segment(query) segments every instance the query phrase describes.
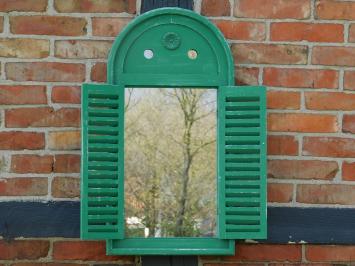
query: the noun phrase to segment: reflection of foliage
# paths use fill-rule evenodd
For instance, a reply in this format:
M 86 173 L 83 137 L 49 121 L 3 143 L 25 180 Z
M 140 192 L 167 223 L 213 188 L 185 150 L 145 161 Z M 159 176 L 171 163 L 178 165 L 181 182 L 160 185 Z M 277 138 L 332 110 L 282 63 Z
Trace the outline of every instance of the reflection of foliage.
M 131 89 L 126 107 L 125 171 L 126 217 L 138 217 L 142 219 L 143 226 L 149 229 L 149 236 L 194 236 L 209 235 L 214 234 L 216 210 L 216 160 L 215 155 L 216 123 L 215 95 L 213 90 L 194 89 Z

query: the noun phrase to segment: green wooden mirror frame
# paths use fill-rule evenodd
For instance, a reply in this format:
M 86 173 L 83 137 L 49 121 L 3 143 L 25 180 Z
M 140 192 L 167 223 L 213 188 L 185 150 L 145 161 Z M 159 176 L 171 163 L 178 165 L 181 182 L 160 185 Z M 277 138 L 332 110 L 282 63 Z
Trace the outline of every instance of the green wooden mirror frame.
M 266 88 L 252 86 L 234 87 L 234 62 L 228 45 L 220 31 L 208 20 L 194 12 L 177 8 L 163 8 L 148 12 L 136 18 L 119 34 L 112 47 L 109 57 L 107 69 L 107 84 L 84 84 L 82 95 L 82 152 L 81 215 L 81 239 L 107 239 L 107 255 L 230 255 L 235 253 L 235 239 L 266 239 Z M 124 238 L 124 161 L 123 157 L 124 109 L 124 91 L 125 87 L 186 87 L 203 88 L 212 87 L 217 89 L 217 107 L 218 111 L 217 144 L 218 153 L 217 160 L 217 213 L 217 236 L 212 238 Z M 146 49 L 153 51 L 153 57 L 149 60 L 142 55 Z M 188 50 L 197 51 L 197 58 L 189 59 Z

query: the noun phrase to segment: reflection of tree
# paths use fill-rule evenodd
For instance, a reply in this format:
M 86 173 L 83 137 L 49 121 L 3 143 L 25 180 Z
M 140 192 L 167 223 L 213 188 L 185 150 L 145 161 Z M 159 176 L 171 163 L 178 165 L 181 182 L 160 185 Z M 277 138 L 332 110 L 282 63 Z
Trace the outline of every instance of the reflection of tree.
M 215 189 L 216 184 L 215 169 L 215 144 L 216 128 L 215 97 L 211 90 L 193 89 L 174 89 L 164 90 L 150 89 L 148 93 L 142 94 L 142 89 L 135 89 L 140 91 L 142 97 L 135 97 L 130 92 L 126 116 L 125 173 L 126 183 L 126 217 L 134 216 L 141 218 L 143 226 L 149 228 L 149 236 L 195 236 L 213 233 L 215 221 Z

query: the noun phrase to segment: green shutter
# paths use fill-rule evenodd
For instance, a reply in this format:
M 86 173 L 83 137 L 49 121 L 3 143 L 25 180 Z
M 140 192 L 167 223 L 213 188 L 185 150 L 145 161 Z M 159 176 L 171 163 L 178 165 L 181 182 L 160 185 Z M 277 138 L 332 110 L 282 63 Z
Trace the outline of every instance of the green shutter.
M 124 181 L 123 159 L 124 109 L 124 88 L 120 86 L 110 85 L 88 84 L 84 84 L 82 92 L 82 151 L 81 216 L 81 237 L 84 239 L 118 239 L 123 238 L 124 232 L 124 191 L 123 187 Z
M 219 237 L 223 239 L 261 239 L 266 238 L 266 89 L 263 87 L 243 87 L 230 86 L 218 88 L 218 172 L 219 178 L 218 189 Z

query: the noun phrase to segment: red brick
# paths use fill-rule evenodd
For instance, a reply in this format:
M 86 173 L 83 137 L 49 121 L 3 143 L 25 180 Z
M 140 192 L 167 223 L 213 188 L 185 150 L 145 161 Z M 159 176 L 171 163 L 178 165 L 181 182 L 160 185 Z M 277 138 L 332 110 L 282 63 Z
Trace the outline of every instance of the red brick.
M 349 30 L 349 42 L 355 42 L 355 24 L 351 24 Z
M 314 23 L 290 22 L 283 22 L 281 23 L 272 23 L 270 31 L 271 39 L 273 41 L 298 41 L 321 42 L 344 42 L 344 27 L 342 24 Z
M 136 0 L 54 0 L 54 6 L 57 11 L 67 13 L 72 12 L 95 13 L 93 12 L 107 13 L 105 12 L 114 13 L 118 13 L 125 12 L 133 14 L 136 12 Z
M 303 184 L 297 186 L 297 202 L 303 203 L 318 204 L 334 204 L 351 205 L 355 204 L 355 186 L 346 185 L 330 184 L 323 185 L 321 184 Z
M 313 179 L 330 180 L 334 178 L 339 170 L 337 162 L 333 161 L 302 160 L 270 160 L 268 163 L 268 178 L 287 179 Z
M 302 253 L 301 249 L 301 245 L 283 245 L 261 244 L 238 244 L 238 252 L 233 256 L 226 256 L 222 258 L 225 261 L 301 261 Z
M 343 127 L 342 131 L 346 133 L 350 133 L 355 134 L 355 115 L 349 115 L 345 114 L 343 117 Z
M 311 11 L 311 4 L 309 0 L 239 0 L 235 2 L 234 15 L 237 17 L 264 18 L 283 19 L 287 18 L 302 19 L 309 18 Z
M 312 64 L 326 65 L 345 66 L 355 66 L 355 47 L 315 47 L 313 48 L 312 57 Z
M 267 108 L 270 109 L 300 109 L 300 107 L 301 97 L 299 92 L 295 92 L 275 91 L 268 91 L 267 94 Z
M 48 147 L 52 150 L 79 150 L 81 146 L 81 142 L 80 131 L 56 131 L 54 132 L 49 132 L 48 139 Z
M 278 44 L 260 44 L 250 43 L 248 44 L 232 44 L 231 49 L 234 59 L 236 64 L 286 64 L 307 64 L 308 48 L 305 46 L 298 45 Z
M 298 113 L 272 113 L 268 115 L 268 131 L 293 132 L 317 132 L 321 133 L 332 132 L 338 132 L 337 117 L 334 115 L 306 114 Z
M 10 62 L 5 64 L 5 68 L 7 79 L 11 80 L 20 81 L 36 81 L 59 82 L 83 82 L 85 79 L 85 64 L 68 63 L 48 62 L 24 62 L 20 63 L 14 62 Z
M 49 56 L 49 40 L 28 39 L 30 38 L 23 39 L 15 38 L 2 38 L 0 41 L 0 57 L 17 58 L 26 58 L 24 59 L 33 58 L 44 58 Z
M 236 67 L 235 70 L 235 81 L 237 85 L 258 85 L 259 68 L 254 67 L 248 68 L 250 67 Z
M 58 241 L 53 243 L 53 258 L 56 260 L 72 260 L 95 261 L 113 261 L 117 260 L 126 261 L 132 261 L 134 257 L 120 256 L 107 256 L 106 253 L 105 242 L 103 241 Z
M 44 141 L 45 143 L 44 133 L 30 132 L 10 131 L 12 132 L 0 132 L 0 150 L 21 150 L 25 149 L 32 150 L 36 150 L 44 148 L 45 144 Z
M 69 263 L 51 262 L 23 262 L 19 263 L 15 263 L 10 265 L 13 266 L 89 266 L 89 264 L 83 264 L 73 263 Z
M 355 71 L 345 71 L 344 78 L 344 89 L 347 90 L 355 90 Z
M 266 31 L 265 29 L 265 25 L 264 23 L 252 22 L 242 22 L 226 20 L 216 20 L 214 22 L 219 29 L 221 30 L 224 35 L 225 38 L 235 40 L 247 40 L 260 41 L 265 40 Z
M 93 35 L 96 36 L 101 36 L 116 37 L 123 29 L 132 19 L 130 18 L 102 18 L 96 17 L 98 18 L 92 18 L 92 27 Z
M 229 0 L 202 0 L 201 7 L 201 14 L 204 16 L 230 16 L 230 4 Z
M 46 10 L 47 6 L 47 0 L 16 0 L 6 1 L 6 0 L 0 2 L 0 12 L 23 11 L 21 12 L 29 11 L 38 12 L 42 12 Z
M 0 196 L 42 196 L 47 195 L 48 191 L 48 178 L 40 178 L 36 177 L 32 178 L 27 177 L 25 178 L 18 178 L 0 179 Z
M 315 88 L 325 88 L 334 89 L 338 88 L 338 72 L 334 70 L 320 70 L 312 69 L 278 68 L 265 68 L 263 80 L 264 80 L 264 84 L 269 86 L 284 87 Z
M 47 256 L 49 249 L 49 241 L 39 240 L 14 240 L 10 242 L 5 241 L 0 239 L 0 259 L 7 260 L 31 259 L 37 259 L 42 258 Z
M 306 107 L 307 109 L 316 110 L 345 110 L 350 111 L 355 110 L 355 94 L 346 93 L 340 92 L 305 92 Z
M 9 109 L 5 111 L 5 123 L 6 127 L 79 127 L 80 123 L 80 109 L 76 108 L 63 108 L 56 110 L 52 108 L 48 107 L 41 107 L 37 108 L 23 108 Z
M 293 197 L 293 185 L 291 184 L 270 183 L 269 183 L 268 185 L 268 189 L 267 198 L 268 202 L 287 203 L 291 202 Z
M 267 151 L 268 155 L 288 155 L 292 156 L 293 155 L 298 155 L 298 143 L 297 139 L 293 136 L 279 136 L 269 135 L 267 139 Z
M 337 245 L 307 245 L 306 248 L 306 259 L 310 261 L 319 261 L 323 262 L 327 261 L 332 262 L 344 262 L 346 263 L 351 262 L 355 260 L 355 246 Z
M 24 86 L 16 85 L 0 85 L 0 105 L 8 105 L 17 104 L 21 105 L 26 104 L 43 104 L 47 103 L 46 88 L 45 86 L 34 86 L 28 85 Z
M 56 86 L 52 88 L 52 92 L 51 97 L 52 102 L 57 103 L 79 104 L 81 103 L 81 88 L 76 86 Z
M 105 82 L 106 80 L 107 72 L 107 68 L 106 63 L 103 63 L 99 62 L 94 65 L 91 70 L 91 80 L 97 82 Z
M 49 155 L 42 156 L 38 155 L 31 155 L 25 154 L 27 155 L 13 155 L 11 159 L 11 171 L 15 173 L 51 173 L 53 168 L 53 156 Z
M 80 155 L 70 154 L 57 154 L 59 155 L 55 155 L 54 166 L 54 172 L 57 173 L 79 173 L 80 171 Z
M 107 59 L 109 51 L 112 45 L 112 41 L 104 41 L 82 40 L 64 40 L 60 41 L 55 41 L 55 56 L 61 58 L 84 59 L 91 59 L 89 58 L 98 59 Z
M 355 18 L 355 3 L 352 1 L 345 1 L 323 0 L 318 0 L 316 3 L 316 15 L 315 13 L 316 18 L 321 19 L 326 19 L 347 20 L 354 20 Z
M 348 162 L 344 161 L 342 165 L 342 179 L 346 181 L 355 181 L 355 162 Z
M 303 146 L 303 155 L 309 156 L 332 157 L 351 157 L 349 158 L 355 157 L 355 139 L 350 138 L 330 137 L 304 137 Z
M 60 16 L 11 16 L 10 19 L 10 31 L 15 34 L 23 34 L 46 35 L 71 36 L 79 36 L 86 35 L 87 28 L 86 30 L 87 23 L 85 19 L 76 17 Z
M 71 177 L 54 177 L 51 188 L 52 190 L 52 196 L 56 198 L 71 198 L 80 197 L 80 180 L 79 178 Z

